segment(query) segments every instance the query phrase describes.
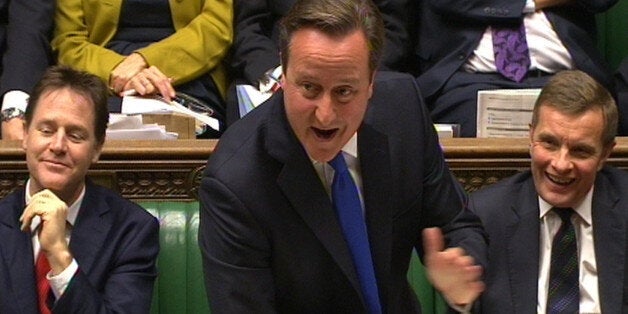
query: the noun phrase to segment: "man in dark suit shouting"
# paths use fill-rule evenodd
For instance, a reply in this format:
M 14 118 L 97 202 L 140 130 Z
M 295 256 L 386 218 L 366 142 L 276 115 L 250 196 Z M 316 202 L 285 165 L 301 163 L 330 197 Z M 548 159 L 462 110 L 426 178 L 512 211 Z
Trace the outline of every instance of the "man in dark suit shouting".
M 54 67 L 48 70 L 35 88 L 25 112 L 25 126 L 23 144 L 30 176 L 25 188 L 19 189 L 0 201 L 0 294 L 0 313 L 149 313 L 153 285 L 156 275 L 155 261 L 158 251 L 158 224 L 156 219 L 137 205 L 86 179 L 89 166 L 97 161 L 103 146 L 108 119 L 106 86 L 98 77 L 65 67 Z
M 625 289 L 626 284 L 628 244 L 627 240 L 628 204 L 626 189 L 628 185 L 628 173 L 604 165 L 614 146 L 617 126 L 617 108 L 609 92 L 584 72 L 576 71 L 563 71 L 552 77 L 542 91 L 534 107 L 530 133 L 531 170 L 523 172 L 471 195 L 469 206 L 480 216 L 490 238 L 489 265 L 486 274 L 486 290 L 480 300 L 479 313 L 628 313 Z
M 229 128 L 210 158 L 201 183 L 199 241 L 203 257 L 205 278 L 212 313 L 420 313 L 420 307 L 406 277 L 412 250 L 417 249 L 427 267 L 430 279 L 452 305 L 463 306 L 471 303 L 483 289 L 480 265 L 485 263 L 486 242 L 479 220 L 464 207 L 464 194 L 445 164 L 435 131 L 411 75 L 391 73 L 375 75 L 383 43 L 383 23 L 373 3 L 367 0 L 304 0 L 296 3 L 281 23 L 282 91 Z

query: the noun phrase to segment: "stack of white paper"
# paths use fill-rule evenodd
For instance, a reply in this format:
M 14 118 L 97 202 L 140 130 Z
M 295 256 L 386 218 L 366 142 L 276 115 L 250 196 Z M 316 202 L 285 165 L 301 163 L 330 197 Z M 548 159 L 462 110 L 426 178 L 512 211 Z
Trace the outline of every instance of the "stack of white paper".
M 501 89 L 499 90 L 483 90 L 478 92 L 477 103 L 477 137 L 527 137 L 529 132 L 529 125 L 531 121 L 533 108 L 541 89 Z
M 107 139 L 116 140 L 129 140 L 133 139 L 150 140 L 164 139 L 169 140 L 177 139 L 178 135 L 177 133 L 169 132 L 166 131 L 165 126 L 154 124 L 143 124 L 141 115 L 110 114 L 110 121 L 106 135 Z

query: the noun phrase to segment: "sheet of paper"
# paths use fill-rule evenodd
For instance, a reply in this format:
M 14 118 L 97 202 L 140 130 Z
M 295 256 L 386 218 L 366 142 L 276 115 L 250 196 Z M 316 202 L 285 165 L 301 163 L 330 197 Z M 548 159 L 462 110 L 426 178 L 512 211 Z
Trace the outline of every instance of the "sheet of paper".
M 142 115 L 136 114 L 132 115 L 120 114 L 110 114 L 110 121 L 106 133 L 107 139 L 120 140 L 128 140 L 163 139 L 170 140 L 178 138 L 178 134 L 173 132 L 167 132 L 164 125 L 150 124 L 143 124 Z
M 121 112 L 127 114 L 152 113 L 169 113 L 176 112 L 190 116 L 218 131 L 220 128 L 220 124 L 218 120 L 209 116 L 195 112 L 175 102 L 167 103 L 159 99 L 135 96 L 124 96 L 122 102 L 122 107 Z
M 107 139 L 116 140 L 131 140 L 135 139 L 148 140 L 175 140 L 179 137 L 177 133 L 170 132 L 166 132 L 164 126 L 153 124 L 151 125 L 145 125 L 141 128 L 135 129 L 119 129 L 107 130 Z
M 271 97 L 274 94 L 271 92 L 261 92 L 255 87 L 251 85 L 239 84 L 236 87 L 237 96 L 238 100 L 240 117 L 242 117 L 259 105 Z
M 533 107 L 541 89 L 501 89 L 499 90 L 483 90 L 478 92 L 477 103 L 477 137 L 527 137 L 529 132 L 529 125 L 531 121 Z

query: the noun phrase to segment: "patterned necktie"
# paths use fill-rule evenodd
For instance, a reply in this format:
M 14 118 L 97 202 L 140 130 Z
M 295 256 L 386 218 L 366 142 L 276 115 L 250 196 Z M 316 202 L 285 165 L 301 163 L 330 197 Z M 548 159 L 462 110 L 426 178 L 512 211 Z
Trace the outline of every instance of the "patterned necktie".
M 46 277 L 47 273 L 51 270 L 49 263 L 44 253 L 40 252 L 38 255 L 35 266 L 36 274 L 37 285 L 38 299 L 38 305 L 40 314 L 50 314 L 51 312 L 46 303 L 50 293 L 50 286 L 47 278 Z
M 342 152 L 339 152 L 337 156 L 329 163 L 335 170 L 332 186 L 332 199 L 342 230 L 345 239 L 351 252 L 354 265 L 356 269 L 361 288 L 367 307 L 367 312 L 371 314 L 376 313 L 381 313 L 381 307 L 378 294 L 378 291 L 370 249 L 365 221 L 362 212 L 362 208 L 357 188 L 347 168 Z
M 522 22 L 520 25 L 512 28 L 492 28 L 492 35 L 495 64 L 497 71 L 507 78 L 516 82 L 521 82 L 527 73 L 530 66 L 530 61 L 529 52 L 526 39 L 524 23 Z
M 574 211 L 570 208 L 553 208 L 554 212 L 558 214 L 562 220 L 562 224 L 558 232 L 554 237 L 552 245 L 548 294 L 547 303 L 547 313 L 578 313 L 579 309 L 579 279 L 577 246 L 574 227 L 571 221 L 571 217 Z

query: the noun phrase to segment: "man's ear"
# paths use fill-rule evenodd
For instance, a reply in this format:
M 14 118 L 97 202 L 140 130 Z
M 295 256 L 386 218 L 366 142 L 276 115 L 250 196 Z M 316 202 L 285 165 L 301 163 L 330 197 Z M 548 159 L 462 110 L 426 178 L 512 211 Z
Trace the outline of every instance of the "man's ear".
M 612 152 L 613 148 L 616 146 L 616 142 L 614 141 L 605 147 L 603 152 L 602 153 L 602 157 L 600 162 L 598 165 L 598 171 L 602 169 L 606 162 Z

